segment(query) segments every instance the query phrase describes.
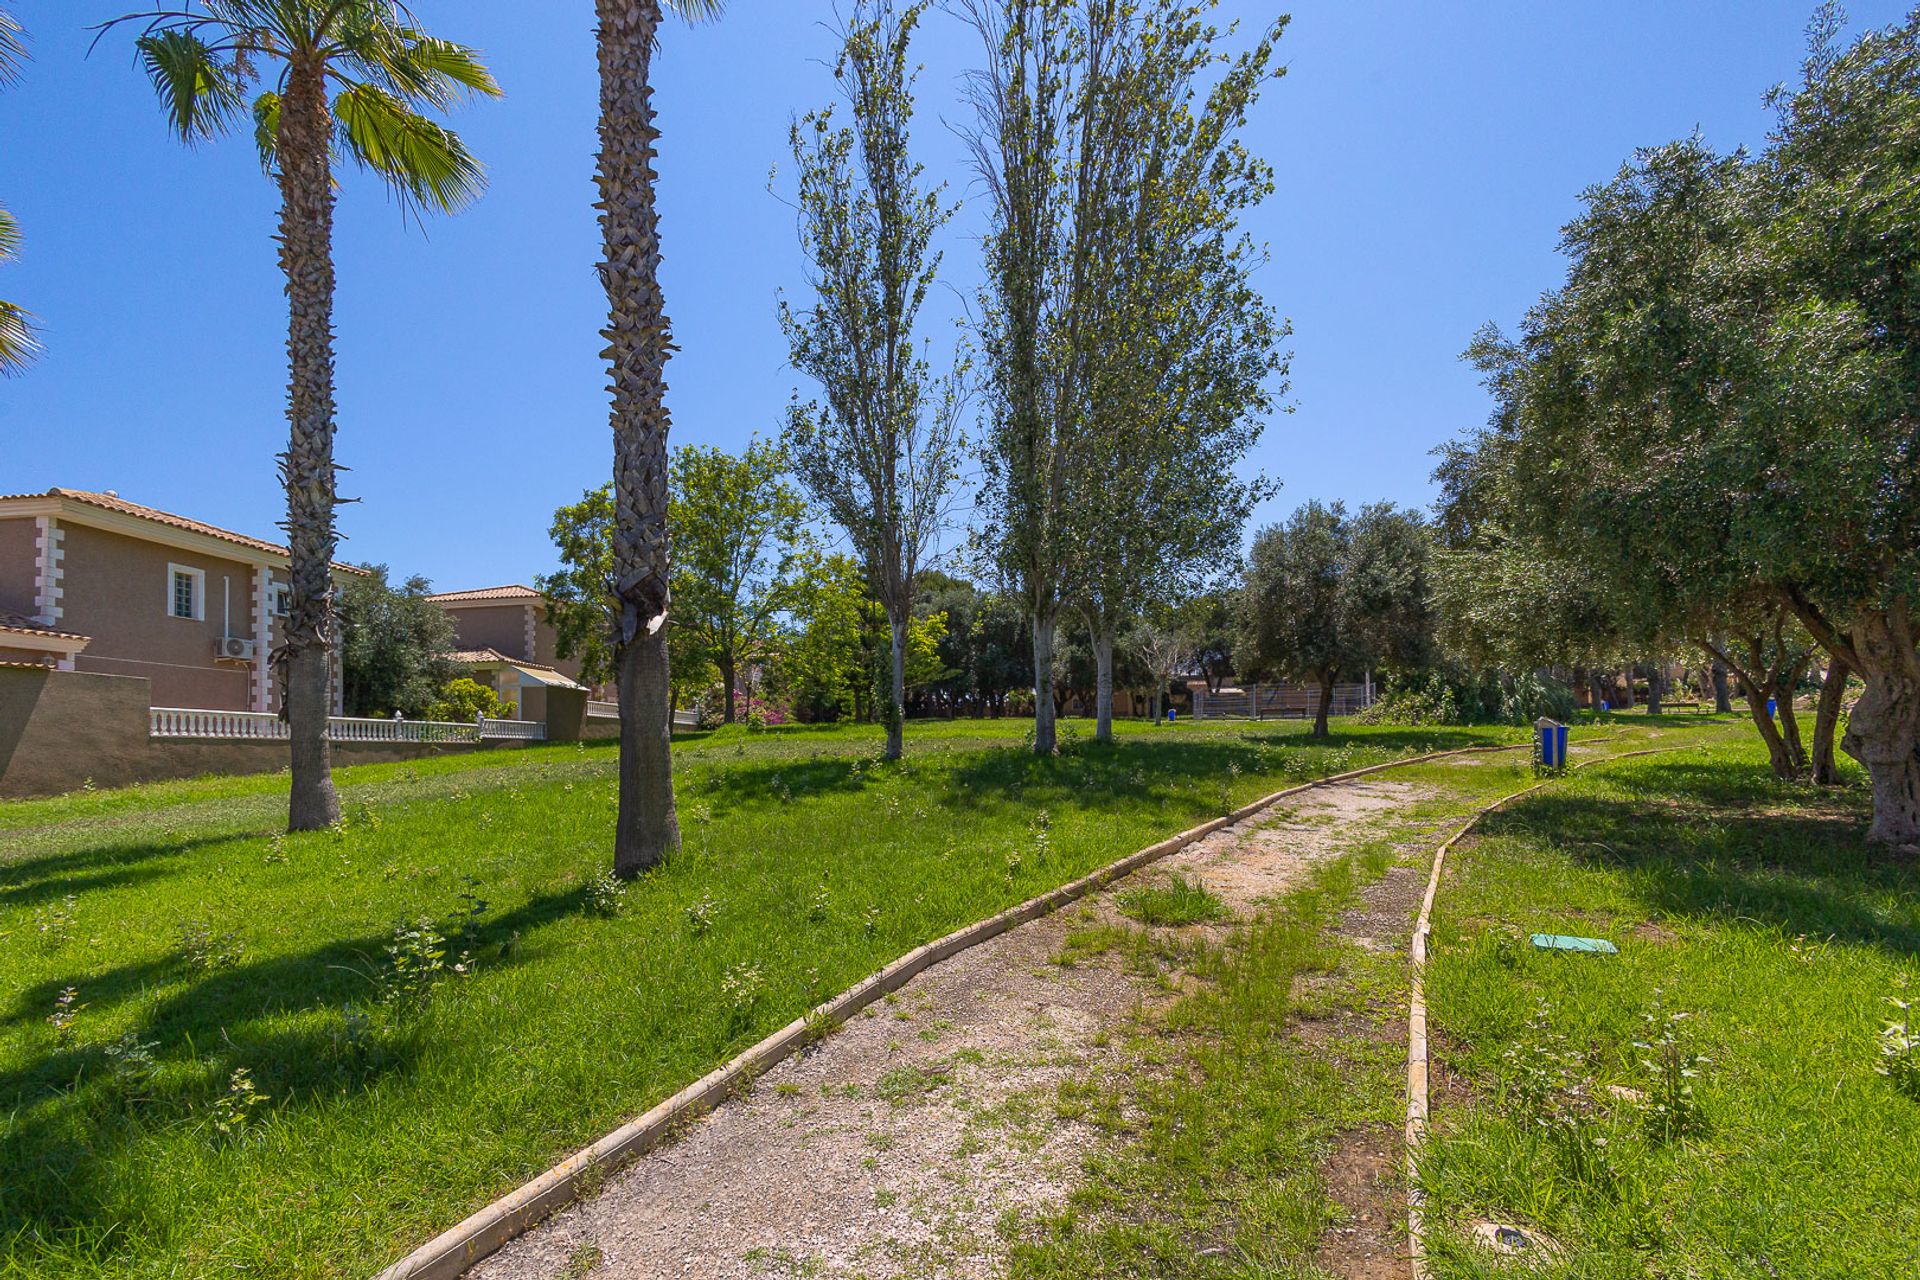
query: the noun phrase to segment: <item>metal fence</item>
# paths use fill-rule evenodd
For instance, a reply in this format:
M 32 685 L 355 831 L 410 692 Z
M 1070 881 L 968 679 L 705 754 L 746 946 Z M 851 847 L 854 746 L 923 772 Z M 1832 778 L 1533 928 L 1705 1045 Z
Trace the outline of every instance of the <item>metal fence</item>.
M 1242 718 L 1255 720 L 1268 719 L 1309 718 L 1316 714 L 1320 695 L 1319 687 L 1288 684 L 1276 684 L 1224 689 L 1216 693 L 1203 689 L 1194 690 L 1193 714 L 1196 719 Z M 1334 686 L 1330 714 L 1338 716 L 1351 715 L 1371 704 L 1371 684 L 1344 681 Z

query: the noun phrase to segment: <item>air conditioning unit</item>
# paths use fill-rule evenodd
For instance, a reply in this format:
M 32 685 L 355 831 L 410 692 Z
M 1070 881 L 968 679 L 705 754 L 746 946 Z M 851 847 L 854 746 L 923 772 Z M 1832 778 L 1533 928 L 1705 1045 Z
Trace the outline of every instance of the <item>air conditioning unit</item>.
M 253 639 L 238 637 L 226 637 L 215 640 L 215 657 L 222 660 L 252 661 L 256 653 L 256 643 Z

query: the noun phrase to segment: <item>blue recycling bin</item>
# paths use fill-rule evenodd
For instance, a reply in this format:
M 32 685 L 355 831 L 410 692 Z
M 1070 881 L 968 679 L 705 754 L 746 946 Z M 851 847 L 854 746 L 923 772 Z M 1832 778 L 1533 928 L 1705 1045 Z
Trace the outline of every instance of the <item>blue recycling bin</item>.
M 1169 723 L 1175 722 L 1177 718 L 1177 709 L 1169 708 L 1167 711 L 1167 719 Z
M 1606 700 L 1602 700 L 1599 704 L 1599 711 L 1603 713 L 1610 711 L 1610 703 Z
M 1767 702 L 1767 715 L 1769 719 L 1775 718 L 1777 706 L 1776 700 L 1770 698 Z
M 1568 726 L 1543 718 L 1536 722 L 1541 767 L 1551 769 L 1561 769 L 1566 767 L 1568 751 Z

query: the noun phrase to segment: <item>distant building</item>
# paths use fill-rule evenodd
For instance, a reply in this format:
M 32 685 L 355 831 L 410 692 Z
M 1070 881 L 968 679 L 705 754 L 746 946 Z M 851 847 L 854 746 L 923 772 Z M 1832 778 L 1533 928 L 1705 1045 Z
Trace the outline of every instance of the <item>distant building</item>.
M 558 657 L 557 635 L 548 618 L 546 599 L 538 590 L 520 584 L 508 585 L 436 594 L 429 598 L 450 615 L 455 623 L 457 650 L 450 656 L 466 668 L 471 676 L 516 708 L 516 715 L 535 718 L 543 697 L 531 691 L 547 687 L 580 688 L 580 661 Z M 593 696 L 610 695 L 610 687 L 602 687 Z
M 0 663 L 28 663 L 81 672 L 145 677 L 153 706 L 222 710 L 278 711 L 280 702 L 268 661 L 287 616 L 289 553 L 284 546 L 124 500 L 115 493 L 55 488 L 42 493 L 0 496 Z M 333 682 L 335 713 L 340 711 L 341 683 L 337 666 Z M 364 571 L 336 563 L 335 580 Z

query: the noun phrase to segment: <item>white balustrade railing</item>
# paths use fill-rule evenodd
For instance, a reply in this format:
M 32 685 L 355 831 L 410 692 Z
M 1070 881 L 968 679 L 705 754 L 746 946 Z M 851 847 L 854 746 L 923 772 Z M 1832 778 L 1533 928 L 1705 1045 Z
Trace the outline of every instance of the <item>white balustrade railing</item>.
M 546 736 L 545 722 L 489 719 L 478 720 L 478 736 L 483 739 L 500 739 L 534 741 L 544 741 Z
M 586 705 L 586 713 L 590 717 L 619 719 L 619 703 L 612 701 L 589 700 Z
M 348 717 L 330 717 L 327 734 L 330 741 L 348 743 L 474 743 L 487 736 L 544 740 L 544 725 L 537 722 L 493 721 L 462 723 Z M 275 713 L 175 708 L 151 708 L 149 729 L 151 737 L 211 740 L 286 740 L 289 736 L 287 724 Z
M 168 708 L 150 708 L 150 737 L 281 740 L 288 737 L 287 726 L 276 714 L 259 712 Z
M 417 743 L 468 743 L 476 741 L 482 736 L 477 724 L 389 719 L 333 717 L 329 719 L 328 738 L 334 742 Z

